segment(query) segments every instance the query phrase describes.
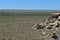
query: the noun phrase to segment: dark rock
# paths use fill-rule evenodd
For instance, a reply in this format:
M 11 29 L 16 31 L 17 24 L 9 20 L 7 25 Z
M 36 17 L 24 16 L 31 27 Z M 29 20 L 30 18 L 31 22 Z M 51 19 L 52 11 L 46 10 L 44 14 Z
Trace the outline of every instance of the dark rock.
M 59 27 L 59 23 L 57 23 L 56 27 Z
M 58 39 L 59 38 L 57 34 L 56 36 L 56 32 L 55 34 L 54 32 L 52 38 L 54 39 Z

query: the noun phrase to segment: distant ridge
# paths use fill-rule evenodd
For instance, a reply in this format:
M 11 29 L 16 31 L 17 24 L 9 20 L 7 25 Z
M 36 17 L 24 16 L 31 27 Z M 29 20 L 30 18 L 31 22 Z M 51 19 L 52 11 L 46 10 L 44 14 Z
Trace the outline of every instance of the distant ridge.
M 60 10 L 26 10 L 14 9 L 0 9 L 0 12 L 60 12 Z

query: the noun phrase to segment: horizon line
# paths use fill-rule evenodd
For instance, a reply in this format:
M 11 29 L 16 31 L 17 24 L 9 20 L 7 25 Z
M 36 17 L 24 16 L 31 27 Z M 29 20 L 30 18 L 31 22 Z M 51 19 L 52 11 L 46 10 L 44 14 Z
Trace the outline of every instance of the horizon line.
M 0 8 L 0 10 L 60 10 L 60 9 L 52 9 L 42 8 L 38 9 L 26 8 Z

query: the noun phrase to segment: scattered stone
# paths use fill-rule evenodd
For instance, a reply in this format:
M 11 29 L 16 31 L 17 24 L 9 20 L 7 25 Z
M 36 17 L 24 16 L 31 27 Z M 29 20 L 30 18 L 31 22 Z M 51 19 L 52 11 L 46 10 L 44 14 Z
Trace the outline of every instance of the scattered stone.
M 42 34 L 46 35 L 46 32 L 42 32 Z
M 40 25 L 36 28 L 39 29 L 44 29 L 44 26 L 42 25 Z
M 51 25 L 50 27 L 47 27 L 47 29 L 52 29 Z
M 57 40 L 58 38 L 59 40 L 59 36 L 55 33 L 53 33 L 52 38 Z
M 60 24 L 58 22 L 56 26 L 58 29 L 59 27 Z
M 45 20 L 40 24 L 38 24 L 34 25 L 35 28 L 40 29 L 45 29 L 43 28 L 52 29 L 53 27 L 57 27 L 58 28 L 60 24 L 59 22 L 60 20 L 60 13 L 53 13 L 53 15 L 46 20 Z
M 43 36 L 47 38 L 49 36 L 49 37 L 52 37 L 54 40 L 59 40 L 59 35 L 57 33 L 59 31 L 59 27 L 60 27 L 60 13 L 53 13 L 53 15 L 46 20 L 43 21 L 41 24 L 37 24 L 33 26 L 37 29 L 43 29 L 45 31 L 46 30 L 47 32 L 42 32 L 43 35 L 46 35 L 46 36 Z M 49 31 L 53 31 L 51 33 L 48 33 Z M 51 28 L 52 30 L 50 30 Z M 51 35 L 53 33 L 53 35 Z M 48 34 L 47 36 L 46 34 Z M 45 29 L 45 30 L 44 29 Z M 47 29 L 47 30 L 46 30 Z M 49 29 L 49 30 L 48 30 Z M 51 36 L 50 35 L 51 35 Z

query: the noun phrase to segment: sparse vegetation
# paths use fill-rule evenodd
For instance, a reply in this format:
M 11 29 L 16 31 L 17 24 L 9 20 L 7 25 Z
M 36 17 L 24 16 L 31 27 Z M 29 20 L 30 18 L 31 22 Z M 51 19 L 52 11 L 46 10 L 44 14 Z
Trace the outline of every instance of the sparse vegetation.
M 0 16 L 49 16 L 50 12 L 0 12 Z
M 44 40 L 45 38 L 43 38 L 44 35 L 41 33 L 41 30 L 35 30 L 32 28 L 32 25 L 34 25 L 35 23 L 39 23 L 45 19 L 47 19 L 50 15 L 52 12 L 3 12 L 4 11 L 0 12 L 0 36 L 2 40 L 5 40 L 3 39 L 4 38 L 8 40 L 11 38 L 12 40 Z M 53 32 L 53 31 L 52 31 Z M 42 38 L 41 38 L 42 37 Z

